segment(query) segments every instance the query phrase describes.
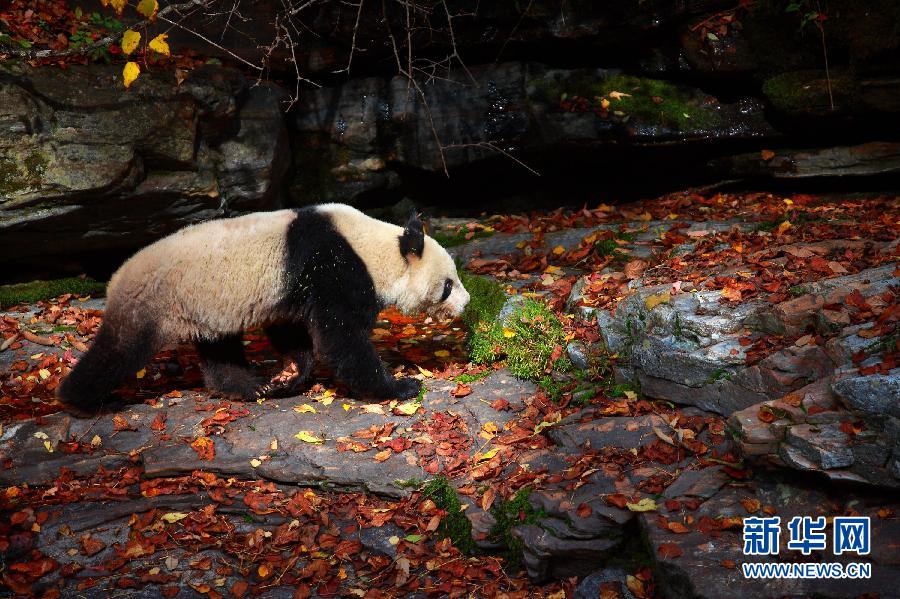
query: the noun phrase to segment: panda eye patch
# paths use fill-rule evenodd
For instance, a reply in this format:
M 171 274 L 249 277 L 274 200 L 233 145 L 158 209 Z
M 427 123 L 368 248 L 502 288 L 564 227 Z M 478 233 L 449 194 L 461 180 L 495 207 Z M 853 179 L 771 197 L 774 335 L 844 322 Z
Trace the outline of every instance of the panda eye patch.
M 453 286 L 453 281 L 448 278 L 445 282 L 443 290 L 441 297 L 439 301 L 443 302 L 450 296 Z

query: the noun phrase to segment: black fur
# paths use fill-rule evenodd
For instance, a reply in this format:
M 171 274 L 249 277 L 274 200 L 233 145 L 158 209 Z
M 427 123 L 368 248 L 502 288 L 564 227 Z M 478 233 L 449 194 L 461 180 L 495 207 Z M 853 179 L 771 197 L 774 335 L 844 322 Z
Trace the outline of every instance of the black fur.
M 74 414 L 86 416 L 95 414 L 97 410 L 110 402 L 110 393 L 126 377 L 133 376 L 148 363 L 158 349 L 158 343 L 150 327 L 124 322 L 120 316 L 114 313 L 108 313 L 89 351 L 81 356 L 75 368 L 62 381 L 57 391 L 59 397 L 64 400 L 68 410 Z
M 238 399 L 248 399 L 253 397 L 260 383 L 252 374 L 245 357 L 241 334 L 234 334 L 215 341 L 203 341 L 195 343 L 203 363 L 202 368 L 206 387 L 215 392 L 227 397 L 232 397 Z
M 413 255 L 421 259 L 424 249 L 424 226 L 417 214 L 413 213 L 410 217 L 399 240 L 400 253 L 405 257 Z
M 337 378 L 359 396 L 378 398 L 408 398 L 419 394 L 420 382 L 410 378 L 398 380 L 391 377 L 379 358 L 369 338 L 381 306 L 376 295 L 373 282 L 364 263 L 344 238 L 336 231 L 328 216 L 303 208 L 288 230 L 285 283 L 287 292 L 284 309 L 293 322 L 304 324 L 309 332 L 316 355 L 333 370 Z

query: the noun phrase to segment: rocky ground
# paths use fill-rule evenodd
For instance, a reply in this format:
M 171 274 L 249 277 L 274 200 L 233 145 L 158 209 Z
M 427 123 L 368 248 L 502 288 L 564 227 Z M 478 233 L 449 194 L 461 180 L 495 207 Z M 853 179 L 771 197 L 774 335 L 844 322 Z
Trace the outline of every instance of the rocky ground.
M 519 302 L 538 299 L 559 318 L 564 335 L 531 381 L 511 375 L 520 366 L 512 355 L 488 364 L 473 364 L 462 323 L 440 324 L 385 311 L 373 338 L 391 368 L 421 377 L 428 390 L 417 402 L 368 404 L 351 398 L 322 371 L 313 387 L 299 397 L 242 404 L 216 399 L 203 390 L 195 353 L 188 347 L 169 348 L 121 389 L 130 405 L 87 421 L 60 414 L 51 396 L 59 378 L 89 344 L 102 318 L 103 301 L 70 296 L 9 308 L 2 315 L 0 460 L 2 581 L 14 595 L 107 597 L 112 593 L 167 597 L 396 596 L 708 597 L 899 596 L 900 380 L 896 347 L 899 206 L 896 197 L 829 197 L 684 193 L 618 207 L 465 220 L 434 219 L 430 226 L 469 271 L 499 282 L 511 298 L 498 317 L 505 344 L 521 342 Z M 752 515 L 808 516 L 866 515 L 872 518 L 872 553 L 863 557 L 781 550 L 782 561 L 869 561 L 873 568 L 870 580 L 748 580 L 743 577 L 741 542 L 742 518 Z M 261 369 L 279 370 L 263 338 L 251 331 L 245 342 Z

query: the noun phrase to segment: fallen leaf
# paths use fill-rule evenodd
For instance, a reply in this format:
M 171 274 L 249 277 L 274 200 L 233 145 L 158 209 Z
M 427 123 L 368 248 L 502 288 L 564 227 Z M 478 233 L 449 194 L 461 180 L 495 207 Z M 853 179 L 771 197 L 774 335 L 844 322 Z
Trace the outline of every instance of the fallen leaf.
M 679 557 L 683 555 L 683 551 L 680 546 L 674 543 L 662 543 L 658 548 L 658 555 L 664 559 L 671 558 L 675 558 Z
M 627 503 L 626 506 L 630 511 L 637 512 L 642 512 L 653 511 L 657 509 L 657 506 L 654 500 L 650 498 L 644 498 L 635 503 Z
M 133 82 L 137 79 L 140 74 L 140 66 L 135 62 L 127 62 L 123 69 L 123 81 L 126 88 L 130 88 Z
M 648 310 L 651 310 L 657 306 L 657 305 L 670 302 L 671 298 L 671 294 L 667 292 L 662 293 L 650 295 L 645 298 L 645 305 Z
M 149 42 L 149 48 L 158 53 L 166 56 L 170 56 L 170 49 L 167 40 L 168 34 L 159 34 Z
M 324 439 L 317 437 L 309 431 L 305 430 L 301 430 L 293 437 L 306 443 L 316 444 L 320 444 L 324 442 Z
M 138 47 L 141 37 L 141 33 L 130 29 L 125 31 L 120 42 L 120 46 L 125 55 L 129 55 Z

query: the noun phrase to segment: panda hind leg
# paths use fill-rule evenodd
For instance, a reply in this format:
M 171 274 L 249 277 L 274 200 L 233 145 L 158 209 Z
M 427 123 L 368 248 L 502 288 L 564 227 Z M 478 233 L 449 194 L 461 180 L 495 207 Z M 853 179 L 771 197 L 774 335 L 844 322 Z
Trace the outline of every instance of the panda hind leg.
M 195 343 L 201 358 L 205 385 L 211 391 L 231 399 L 246 400 L 256 399 L 256 390 L 259 384 L 258 380 L 251 372 L 245 357 L 241 333 L 224 337 L 214 341 L 203 341 Z
M 314 365 L 314 358 L 312 348 L 312 342 L 305 326 L 301 323 L 285 323 L 270 326 L 265 329 L 266 335 L 275 350 L 294 363 L 296 367 L 296 374 L 286 378 L 275 378 L 258 388 L 257 393 L 258 397 L 288 397 L 297 395 L 310 376 Z

